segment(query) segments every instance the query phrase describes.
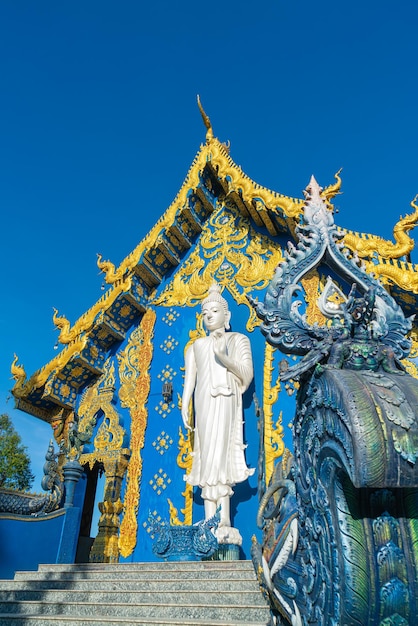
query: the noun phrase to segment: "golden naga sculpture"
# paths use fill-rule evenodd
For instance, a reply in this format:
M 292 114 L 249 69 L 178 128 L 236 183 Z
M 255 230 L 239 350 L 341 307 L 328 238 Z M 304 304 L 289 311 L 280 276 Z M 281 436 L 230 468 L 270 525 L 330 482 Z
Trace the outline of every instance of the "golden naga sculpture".
M 15 397 L 20 397 L 25 391 L 25 384 L 27 376 L 25 370 L 23 366 L 18 364 L 18 356 L 14 353 L 14 358 L 11 366 L 11 370 L 12 378 L 16 381 L 13 389 L 13 393 Z
M 365 262 L 365 268 L 367 272 L 373 274 L 375 278 L 380 279 L 383 284 L 394 283 L 402 289 L 410 293 L 418 294 L 418 272 L 413 268 L 417 266 L 410 265 L 410 270 L 406 266 L 407 264 L 403 262 L 401 267 L 398 266 L 382 259 L 379 264 L 374 264 L 371 262 Z
M 102 256 L 99 252 L 97 255 L 97 265 L 100 270 L 105 274 L 105 282 L 108 284 L 112 284 L 124 278 L 128 270 L 125 266 L 121 265 L 116 271 L 115 266 L 112 262 L 108 261 L 102 261 Z
M 396 243 L 388 241 L 378 236 L 369 235 L 367 239 L 361 237 L 352 232 L 347 232 L 343 239 L 346 246 L 360 257 L 364 258 L 370 256 L 376 251 L 381 258 L 390 259 L 406 256 L 409 261 L 409 256 L 414 247 L 414 241 L 407 233 L 417 225 L 418 219 L 418 206 L 416 203 L 418 199 L 417 194 L 410 204 L 414 211 L 398 221 L 395 225 L 393 231 L 393 236 Z
M 340 175 L 342 168 L 340 168 L 334 175 L 336 182 L 332 185 L 325 187 L 322 191 L 320 195 L 325 200 L 327 208 L 330 210 L 333 210 L 333 206 L 330 201 L 337 195 L 341 193 L 340 188 L 341 190 L 341 185 L 342 181 Z
M 53 321 L 55 328 L 59 330 L 61 336 L 61 332 L 63 334 L 67 334 L 70 328 L 70 323 L 68 319 L 63 315 L 61 317 L 58 313 L 58 311 L 54 306 L 53 308 Z
M 14 353 L 14 358 L 12 363 L 11 366 L 11 370 L 12 376 L 15 381 L 22 381 L 26 379 L 26 373 L 23 365 L 19 365 L 18 362 L 18 356 Z

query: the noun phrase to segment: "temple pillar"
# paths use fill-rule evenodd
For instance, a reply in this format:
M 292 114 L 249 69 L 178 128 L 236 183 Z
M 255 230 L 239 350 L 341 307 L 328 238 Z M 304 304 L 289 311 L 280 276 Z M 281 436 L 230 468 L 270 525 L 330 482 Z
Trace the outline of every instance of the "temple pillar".
M 128 465 L 129 458 L 125 454 L 120 454 L 116 457 L 112 457 L 103 460 L 105 476 L 105 484 L 103 497 L 103 501 L 98 504 L 101 515 L 99 521 L 98 532 L 91 549 L 89 560 L 91 562 L 113 563 L 119 561 L 118 539 L 120 522 L 120 515 L 123 509 L 123 505 L 120 498 L 122 481 Z

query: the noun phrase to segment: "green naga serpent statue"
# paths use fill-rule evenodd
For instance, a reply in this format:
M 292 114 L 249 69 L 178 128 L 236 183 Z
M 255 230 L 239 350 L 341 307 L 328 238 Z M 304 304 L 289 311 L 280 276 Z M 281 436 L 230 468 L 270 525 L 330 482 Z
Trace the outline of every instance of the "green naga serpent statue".
M 332 216 L 320 196 L 320 188 L 313 178 L 307 188 L 303 223 L 297 229 L 298 245 L 290 247 L 269 288 L 263 303 L 251 301 L 262 321 L 261 329 L 270 343 L 284 352 L 302 357 L 281 370 L 281 380 L 299 380 L 295 417 L 293 421 L 294 455 L 290 463 L 277 465 L 272 482 L 261 499 L 258 523 L 263 532 L 263 543 L 253 542 L 253 558 L 260 582 L 271 605 L 271 623 L 295 626 L 414 626 L 418 621 L 418 381 L 406 372 L 401 362 L 409 353 L 410 343 L 406 336 L 413 323 L 379 282 L 364 272 L 357 262 L 346 254 Z M 329 322 L 323 326 L 309 325 L 295 294 L 301 291 L 300 281 L 312 268 L 329 277 L 317 304 Z

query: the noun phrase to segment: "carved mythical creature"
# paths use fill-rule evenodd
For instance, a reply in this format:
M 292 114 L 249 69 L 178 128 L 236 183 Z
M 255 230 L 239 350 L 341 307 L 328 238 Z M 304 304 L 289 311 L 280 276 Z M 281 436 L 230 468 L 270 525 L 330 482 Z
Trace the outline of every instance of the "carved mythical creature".
M 410 341 L 405 337 L 413 324 L 382 286 L 342 253 L 338 234 L 315 181 L 311 180 L 307 193 L 304 221 L 296 230 L 300 238 L 298 245 L 290 247 L 270 286 L 263 304 L 252 302 L 263 321 L 261 327 L 269 342 L 288 354 L 301 356 L 301 361 L 280 370 L 281 381 L 296 377 L 300 381 L 294 422 L 294 459 L 291 469 L 277 467 L 272 483 L 262 497 L 258 521 L 263 529 L 263 545 L 254 544 L 253 555 L 261 583 L 271 603 L 272 623 L 296 626 L 414 626 L 418 609 L 418 553 L 416 539 L 418 532 L 418 382 L 405 372 L 400 360 L 408 355 Z M 309 325 L 299 303 L 292 300 L 301 289 L 299 283 L 306 273 L 321 264 L 338 277 L 342 285 L 355 284 L 347 295 L 329 278 L 317 305 L 329 321 L 323 326 Z
M 106 283 L 111 284 L 123 279 L 126 274 L 129 270 L 122 264 L 117 270 L 113 263 L 107 260 L 102 260 L 102 256 L 99 252 L 97 255 L 97 265 L 100 270 L 105 274 L 105 279 Z
M 220 506 L 213 517 L 203 520 L 192 526 L 171 525 L 166 522 L 158 520 L 150 511 L 148 521 L 152 533 L 157 537 L 152 549 L 154 554 L 165 559 L 172 558 L 207 558 L 211 556 L 218 547 L 218 542 L 215 535 L 216 530 L 220 521 Z
M 41 484 L 42 488 L 50 493 L 42 496 L 9 490 L 4 490 L 0 492 L 0 513 L 9 513 L 27 516 L 41 516 L 51 512 L 58 508 L 61 502 L 63 494 L 63 485 L 60 479 L 53 443 L 51 440 L 45 457 L 45 463 L 43 467 L 44 474 Z
M 62 333 L 62 335 L 67 335 L 70 329 L 71 325 L 69 321 L 64 315 L 60 316 L 59 317 L 58 311 L 54 306 L 53 309 L 53 322 L 55 326 L 60 332 L 60 338 Z
M 61 447 L 66 456 L 71 459 L 78 460 L 82 453 L 84 446 L 85 445 L 91 442 L 94 428 L 96 424 L 96 418 L 91 419 L 86 425 L 85 431 L 80 431 L 78 428 L 78 418 L 75 414 L 73 421 L 69 422 L 68 433 L 68 444 L 66 445 L 62 441 Z
M 393 235 L 396 243 L 389 242 L 379 237 L 374 236 L 370 236 L 366 239 L 360 238 L 353 233 L 349 232 L 344 235 L 344 242 L 349 249 L 356 253 L 361 257 L 371 256 L 376 252 L 380 257 L 389 259 L 398 258 L 405 256 L 408 258 L 414 246 L 414 241 L 407 233 L 417 225 L 418 217 L 418 207 L 417 203 L 418 197 L 416 195 L 409 205 L 414 209 L 414 212 L 406 215 L 404 218 L 400 217 L 393 230 Z
M 19 397 L 24 394 L 26 389 L 25 385 L 27 381 L 27 376 L 24 367 L 18 363 L 18 356 L 14 353 L 14 358 L 11 367 L 11 372 L 12 376 L 15 381 L 15 385 L 13 389 L 13 393 L 15 397 Z

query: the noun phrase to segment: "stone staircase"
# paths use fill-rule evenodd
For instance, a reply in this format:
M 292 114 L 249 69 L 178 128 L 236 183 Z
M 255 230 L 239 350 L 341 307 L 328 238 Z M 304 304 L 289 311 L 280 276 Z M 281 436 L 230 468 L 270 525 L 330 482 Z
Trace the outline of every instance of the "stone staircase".
M 251 561 L 196 561 L 187 562 L 57 565 L 40 565 L 37 572 L 16 572 L 14 580 L 0 580 L 0 626 L 124 626 L 128 625 L 169 626 L 265 626 L 269 620 L 269 609 L 260 591 Z

